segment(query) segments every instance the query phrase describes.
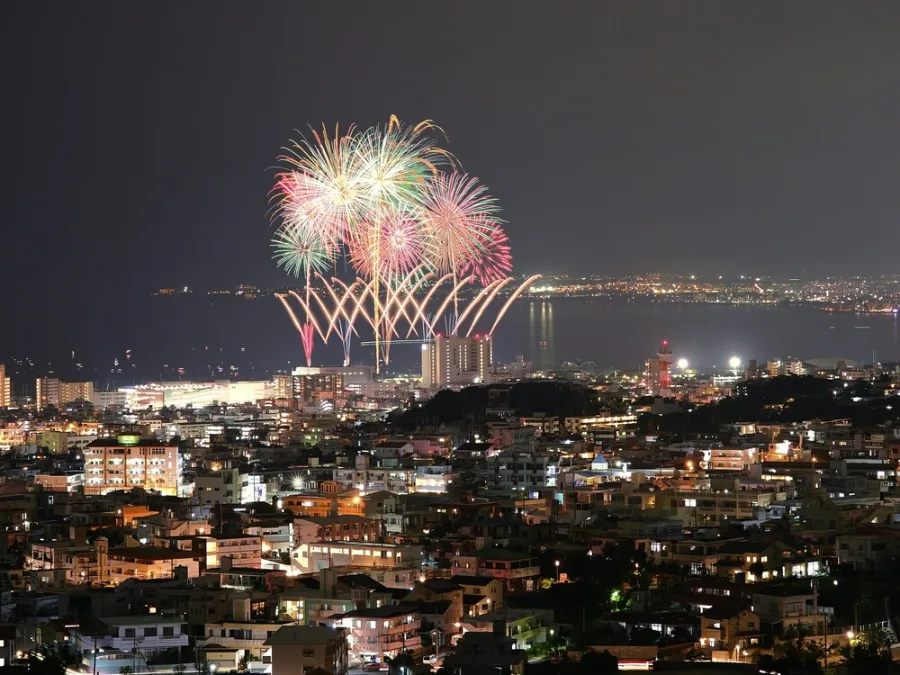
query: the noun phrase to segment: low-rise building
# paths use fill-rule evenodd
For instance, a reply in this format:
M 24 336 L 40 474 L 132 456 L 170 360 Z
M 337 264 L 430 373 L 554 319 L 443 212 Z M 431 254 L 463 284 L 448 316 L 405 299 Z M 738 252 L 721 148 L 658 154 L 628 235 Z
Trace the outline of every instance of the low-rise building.
M 291 675 L 311 673 L 319 671 L 332 675 L 347 675 L 348 665 L 347 630 L 333 628 L 289 625 L 281 627 L 265 641 L 265 646 L 269 647 L 266 657 L 271 661 L 271 675 Z
M 337 628 L 342 628 L 348 631 L 348 642 L 351 659 L 369 662 L 384 663 L 385 657 L 392 658 L 407 650 L 414 651 L 420 647 L 421 639 L 419 635 L 420 621 L 415 604 L 402 604 L 375 608 L 361 608 L 333 618 L 332 625 Z

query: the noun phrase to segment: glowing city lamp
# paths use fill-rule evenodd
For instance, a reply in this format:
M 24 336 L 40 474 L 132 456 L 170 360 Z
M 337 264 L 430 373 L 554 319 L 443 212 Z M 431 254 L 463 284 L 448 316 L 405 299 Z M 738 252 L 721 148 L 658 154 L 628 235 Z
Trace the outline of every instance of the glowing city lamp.
M 736 372 L 741 366 L 741 359 L 736 356 L 732 356 L 729 360 L 728 364 L 731 370 Z
M 685 370 L 688 368 L 689 364 L 688 360 L 684 358 L 682 358 L 677 361 L 677 367 L 682 371 L 682 375 L 684 375 Z
M 851 630 L 846 633 L 847 638 L 851 641 L 854 637 L 854 632 Z
M 557 582 L 559 582 L 560 578 L 560 571 L 559 569 L 560 565 L 560 561 L 555 559 L 554 563 L 556 570 Z

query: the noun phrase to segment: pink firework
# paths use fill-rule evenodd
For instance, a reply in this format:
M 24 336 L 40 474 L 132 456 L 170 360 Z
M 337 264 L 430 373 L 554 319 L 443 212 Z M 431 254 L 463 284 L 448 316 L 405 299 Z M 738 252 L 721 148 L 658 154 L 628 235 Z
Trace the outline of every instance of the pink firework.
M 422 198 L 423 223 L 432 242 L 432 264 L 438 273 L 459 272 L 480 251 L 484 235 L 478 224 L 488 219 L 496 223 L 499 209 L 496 201 L 478 180 L 463 173 L 455 172 L 449 174 L 441 173 L 431 178 Z
M 491 219 L 480 217 L 475 219 L 474 227 L 480 233 L 478 249 L 462 268 L 461 275 L 474 275 L 482 285 L 487 285 L 494 281 L 506 278 L 512 270 L 512 256 L 508 237 L 500 225 Z
M 278 174 L 278 180 L 273 190 L 272 199 L 276 204 L 272 217 L 281 219 L 282 227 L 319 242 L 324 249 L 336 250 L 346 233 L 346 223 L 339 211 L 328 206 L 329 195 L 322 183 L 309 175 L 298 171 L 289 171 Z
M 360 235 L 351 242 L 349 249 L 351 265 L 367 278 L 394 279 L 404 277 L 430 257 L 430 240 L 427 233 L 421 226 L 414 213 L 406 209 L 392 208 L 372 218 L 362 229 Z
M 300 332 L 300 336 L 308 366 L 311 366 L 311 362 L 315 339 L 314 326 L 312 323 L 308 322 L 301 325 Z

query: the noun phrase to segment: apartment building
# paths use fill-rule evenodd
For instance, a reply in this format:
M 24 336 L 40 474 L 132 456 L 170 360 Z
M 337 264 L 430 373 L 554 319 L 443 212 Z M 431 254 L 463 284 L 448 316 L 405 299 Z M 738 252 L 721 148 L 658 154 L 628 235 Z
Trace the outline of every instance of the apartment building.
M 757 447 L 712 447 L 709 451 L 709 457 L 707 461 L 709 471 L 719 471 L 738 472 L 745 471 L 751 465 L 759 463 L 760 459 L 760 454 Z
M 414 491 L 415 487 L 416 473 L 414 469 L 379 467 L 372 468 L 367 467 L 363 468 L 334 469 L 334 480 L 342 490 L 358 490 L 364 493 L 381 490 L 404 493 Z
M 293 565 L 301 573 L 316 572 L 325 568 L 346 566 L 359 567 L 394 568 L 411 567 L 419 569 L 422 559 L 422 546 L 414 545 L 400 545 L 372 542 L 323 541 L 302 544 L 295 549 L 292 558 Z
M 419 635 L 420 621 L 416 605 L 402 603 L 398 605 L 357 609 L 332 619 L 332 626 L 348 630 L 348 645 L 351 660 L 359 660 L 365 663 L 384 663 L 385 657 L 392 658 L 405 651 L 416 651 L 421 645 L 421 640 Z
M 99 438 L 84 448 L 85 476 L 85 495 L 99 495 L 118 490 L 129 490 L 136 487 L 170 496 L 178 496 L 182 470 L 181 457 L 177 447 L 154 439 L 144 439 L 134 435 L 121 435 L 115 438 Z
M 93 382 L 65 382 L 53 377 L 36 378 L 35 401 L 37 409 L 42 409 L 51 405 L 58 408 L 75 401 L 81 400 L 90 402 L 93 398 L 94 392 Z
M 152 546 L 111 548 L 105 561 L 101 558 L 100 565 L 101 577 L 114 587 L 130 578 L 143 579 L 155 579 L 174 578 L 178 567 L 185 567 L 187 578 L 195 578 L 200 575 L 201 565 L 204 560 L 204 553 L 197 551 L 184 551 Z
M 513 451 L 505 451 L 488 459 L 485 477 L 488 487 L 512 491 L 526 491 L 530 492 L 542 488 L 556 486 L 559 468 L 556 458 L 544 453 Z
M 442 465 L 425 465 L 416 467 L 416 472 L 414 478 L 414 490 L 418 493 L 444 494 L 449 490 L 454 481 L 458 478 L 458 474 L 454 472 L 452 466 Z
M 189 645 L 188 635 L 182 632 L 184 620 L 179 616 L 147 615 L 141 616 L 105 617 L 99 619 L 106 628 L 105 634 L 73 629 L 71 634 L 77 651 L 82 655 L 82 665 L 85 670 L 100 675 L 116 675 L 128 667 L 133 672 L 147 672 L 157 657 L 172 649 L 178 650 Z
M 507 589 L 519 589 L 532 590 L 539 577 L 540 572 L 537 558 L 529 554 L 500 548 L 492 548 L 456 555 L 451 558 L 451 571 L 454 576 L 459 575 L 468 576 L 472 575 L 493 577 L 503 582 Z
M 216 471 L 200 471 L 195 474 L 195 484 L 194 495 L 201 507 L 212 508 L 220 504 L 235 504 L 240 503 L 241 491 L 241 481 L 239 469 L 222 469 Z
M 319 541 L 345 541 L 362 542 L 377 541 L 381 539 L 382 529 L 380 520 L 351 515 L 341 515 L 321 518 L 295 518 L 293 522 L 294 546 Z

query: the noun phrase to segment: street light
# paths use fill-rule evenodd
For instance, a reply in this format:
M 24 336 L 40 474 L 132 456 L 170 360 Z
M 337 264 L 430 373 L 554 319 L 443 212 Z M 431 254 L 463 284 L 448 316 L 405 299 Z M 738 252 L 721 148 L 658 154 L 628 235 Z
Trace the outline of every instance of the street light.
M 685 372 L 689 365 L 688 359 L 682 358 L 677 361 L 677 366 L 681 371 L 682 376 L 684 376 Z
M 560 565 L 560 561 L 555 559 L 554 563 L 556 570 L 557 582 L 561 581 L 560 580 L 560 571 L 559 569 Z
M 728 363 L 731 370 L 735 372 L 741 367 L 741 359 L 736 356 L 731 356 Z

